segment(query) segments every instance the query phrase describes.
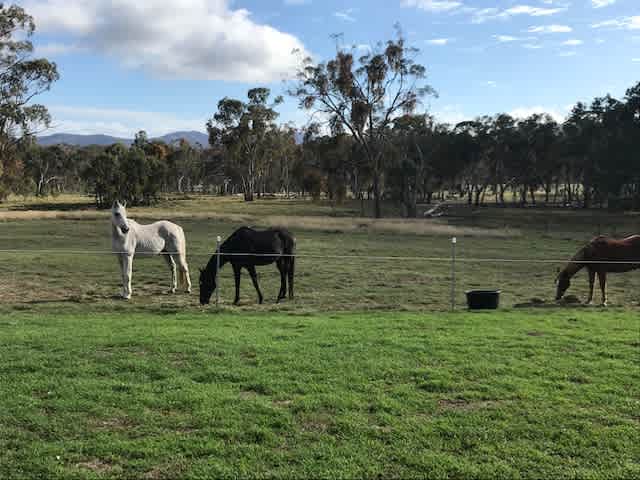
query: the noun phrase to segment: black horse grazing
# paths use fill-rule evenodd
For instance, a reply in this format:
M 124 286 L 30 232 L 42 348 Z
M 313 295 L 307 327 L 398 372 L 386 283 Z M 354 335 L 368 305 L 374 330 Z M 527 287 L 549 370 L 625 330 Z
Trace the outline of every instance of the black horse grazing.
M 260 290 L 257 279 L 256 266 L 267 265 L 275 262 L 281 276 L 281 287 L 278 295 L 277 302 L 285 298 L 287 291 L 287 279 L 289 284 L 289 298 L 293 298 L 293 289 L 295 254 L 295 238 L 284 228 L 273 228 L 262 231 L 258 231 L 248 227 L 240 227 L 220 245 L 220 267 L 227 263 L 231 263 L 233 268 L 235 281 L 235 297 L 234 304 L 239 303 L 239 290 L 241 269 L 246 268 L 250 275 L 254 286 L 258 294 L 259 303 L 263 303 L 263 296 Z M 216 290 L 217 257 L 218 251 L 211 258 L 205 269 L 200 269 L 200 303 L 204 305 L 209 303 L 212 293 Z

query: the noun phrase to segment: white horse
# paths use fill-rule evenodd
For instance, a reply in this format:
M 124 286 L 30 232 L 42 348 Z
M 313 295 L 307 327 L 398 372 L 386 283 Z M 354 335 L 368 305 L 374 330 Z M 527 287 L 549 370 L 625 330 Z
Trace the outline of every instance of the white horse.
M 162 254 L 171 270 L 171 282 L 170 293 L 175 293 L 177 287 L 176 264 L 179 270 L 180 282 L 187 293 L 191 293 L 191 284 L 188 267 L 186 260 L 186 242 L 183 230 L 179 225 L 166 221 L 161 221 L 146 225 L 139 224 L 133 220 L 127 218 L 125 204 L 114 201 L 111 211 L 112 233 L 112 251 L 117 255 L 121 270 L 123 284 L 122 297 L 130 300 L 132 293 L 131 282 L 133 258 L 136 253 L 145 254 Z

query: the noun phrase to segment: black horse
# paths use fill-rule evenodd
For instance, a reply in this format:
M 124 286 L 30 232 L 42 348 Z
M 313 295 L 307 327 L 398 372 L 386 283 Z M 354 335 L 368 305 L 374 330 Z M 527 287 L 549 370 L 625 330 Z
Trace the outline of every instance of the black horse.
M 275 262 L 281 276 L 281 287 L 278 295 L 277 302 L 285 298 L 287 293 L 287 279 L 289 284 L 289 298 L 293 298 L 293 288 L 295 256 L 295 237 L 284 228 L 273 228 L 262 231 L 258 231 L 248 227 L 240 227 L 220 245 L 219 267 L 231 262 L 234 271 L 235 287 L 235 297 L 234 304 L 239 303 L 239 290 L 241 269 L 246 268 L 250 275 L 254 286 L 258 294 L 259 303 L 263 303 L 263 296 L 260 290 L 257 279 L 256 266 L 267 265 Z M 216 275 L 218 268 L 217 252 L 211 258 L 205 269 L 200 269 L 200 303 L 204 305 L 209 303 L 211 296 L 216 288 Z

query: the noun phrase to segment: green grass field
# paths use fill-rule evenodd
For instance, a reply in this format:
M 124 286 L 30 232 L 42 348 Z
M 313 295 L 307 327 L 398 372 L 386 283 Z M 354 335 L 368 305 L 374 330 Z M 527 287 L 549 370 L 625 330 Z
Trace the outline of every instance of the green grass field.
M 109 313 L 48 315 L 20 313 L 3 316 L 0 326 L 2 412 L 0 432 L 0 478 L 120 478 L 317 477 L 630 478 L 640 475 L 638 320 L 620 311 L 605 312 L 556 312 L 484 314 L 436 314 L 390 313 L 309 315 L 283 314 L 134 314 Z
M 640 476 L 640 315 L 640 272 L 611 276 L 608 309 L 553 302 L 555 269 L 576 250 L 597 233 L 640 233 L 639 215 L 514 209 L 457 209 L 438 221 L 350 218 L 360 210 L 357 204 L 338 206 L 301 200 L 261 200 L 248 205 L 236 198 L 195 197 L 166 199 L 159 207 L 131 209 L 130 216 L 144 223 L 166 217 L 184 226 L 195 293 L 168 296 L 169 271 L 160 257 L 135 260 L 132 301 L 117 299 L 120 288 L 117 262 L 110 253 L 109 216 L 93 210 L 87 197 L 65 196 L 53 200 L 9 201 L 0 208 L 0 478 L 390 477 L 630 478 Z M 295 301 L 273 304 L 280 280 L 273 265 L 258 270 L 266 304 L 259 306 L 248 276 L 244 275 L 240 307 L 232 307 L 233 283 L 230 267 L 221 272 L 221 307 L 200 308 L 197 299 L 197 268 L 204 265 L 215 248 L 215 235 L 225 236 L 241 225 L 288 225 L 298 239 Z M 502 288 L 501 310 L 489 313 L 466 313 L 464 289 Z M 457 236 L 457 312 L 449 313 L 451 236 Z M 586 274 L 580 274 L 568 292 L 583 300 L 587 292 Z M 482 261 L 471 259 L 532 259 L 531 263 Z

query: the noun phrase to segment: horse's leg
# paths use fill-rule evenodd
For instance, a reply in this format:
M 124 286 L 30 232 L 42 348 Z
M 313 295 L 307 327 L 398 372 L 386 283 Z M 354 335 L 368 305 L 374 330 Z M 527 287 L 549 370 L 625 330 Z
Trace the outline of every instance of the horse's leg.
M 239 302 L 240 289 L 241 267 L 234 264 L 233 265 L 234 274 L 235 286 L 235 296 L 234 305 L 237 305 Z
M 295 262 L 295 258 L 295 256 L 288 257 L 288 267 L 287 271 L 288 275 L 289 293 L 289 298 L 292 299 L 294 298 L 294 278 Z
M 167 263 L 171 272 L 171 284 L 169 292 L 171 294 L 175 293 L 177 286 L 176 266 L 176 262 L 174 261 L 173 256 L 167 253 L 163 253 L 162 255 Z
M 191 293 L 191 283 L 188 266 L 184 255 L 179 255 L 178 260 L 178 267 L 181 273 L 183 281 L 183 285 L 186 293 Z
M 596 272 L 592 269 L 588 269 L 589 281 L 589 295 L 587 300 L 587 304 L 591 306 L 593 299 L 593 295 L 595 279 Z
M 607 306 L 607 302 L 606 283 L 606 272 L 604 271 L 599 271 L 598 274 L 600 287 L 602 294 L 602 306 Z
M 124 259 L 125 255 L 121 254 L 118 254 L 117 257 L 121 275 L 121 281 L 122 285 L 121 296 L 122 298 L 126 298 L 126 285 L 125 268 Z
M 123 268 L 124 276 L 123 274 L 124 287 L 123 298 L 130 299 L 132 294 L 132 288 L 131 284 L 132 278 L 132 274 L 133 254 L 127 254 L 123 256 Z
M 254 265 L 246 267 L 251 277 L 252 282 L 256 291 L 258 295 L 259 304 L 263 304 L 263 296 L 258 284 L 257 275 L 257 273 Z
M 278 302 L 286 297 L 286 275 L 287 271 L 286 264 L 286 260 L 280 257 L 276 263 L 278 269 L 280 273 L 281 279 L 281 287 L 277 299 L 276 303 L 280 303 Z

